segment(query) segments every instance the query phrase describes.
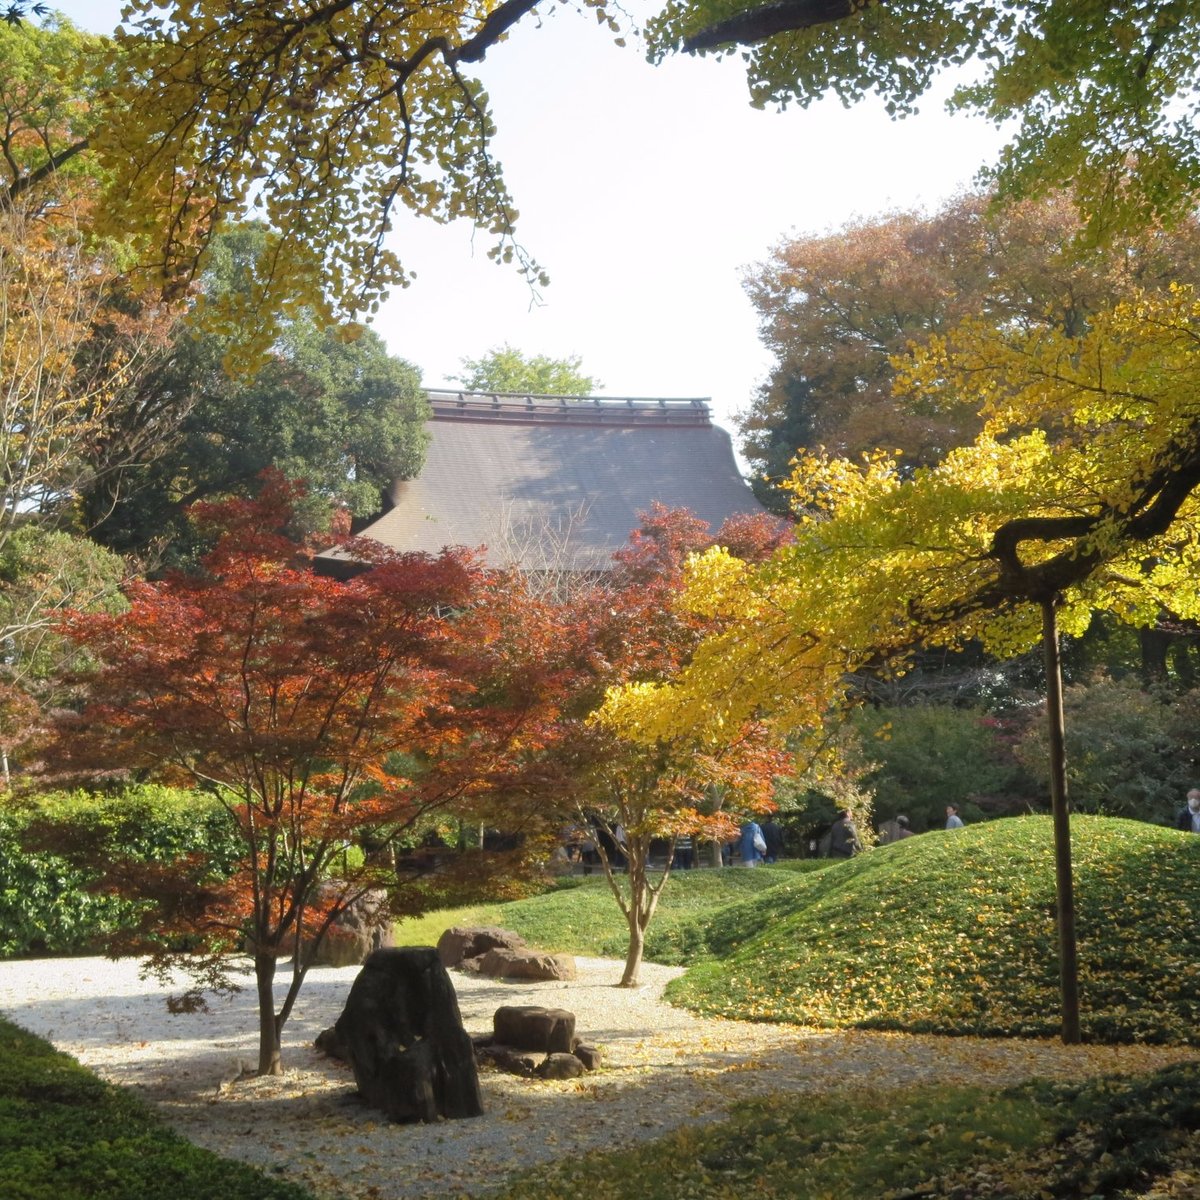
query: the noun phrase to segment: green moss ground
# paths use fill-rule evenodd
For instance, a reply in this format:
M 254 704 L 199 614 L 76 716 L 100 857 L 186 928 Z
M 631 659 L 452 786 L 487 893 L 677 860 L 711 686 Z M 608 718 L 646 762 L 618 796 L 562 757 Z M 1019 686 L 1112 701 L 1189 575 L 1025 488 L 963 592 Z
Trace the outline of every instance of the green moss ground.
M 224 1160 L 176 1136 L 130 1093 L 106 1084 L 46 1042 L 0 1018 L 0 1196 L 10 1200 L 309 1200 L 309 1193 L 290 1184 L 272 1179 L 244 1165 Z
M 745 1200 L 1044 1200 L 1194 1200 L 1200 1178 L 1200 1065 L 1183 1063 L 1143 1078 L 1107 1078 L 1080 1085 L 1027 1084 L 997 1092 L 971 1088 L 918 1088 L 889 1093 L 859 1090 L 804 1097 L 778 1096 L 741 1104 L 726 1123 L 682 1129 L 656 1142 L 535 1169 L 512 1182 L 493 1200 Z

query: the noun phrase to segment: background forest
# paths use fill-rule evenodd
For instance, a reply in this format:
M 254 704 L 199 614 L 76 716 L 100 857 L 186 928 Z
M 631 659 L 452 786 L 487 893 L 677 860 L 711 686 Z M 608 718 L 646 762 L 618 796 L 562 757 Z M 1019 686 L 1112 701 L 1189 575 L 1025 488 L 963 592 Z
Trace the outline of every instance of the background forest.
M 51 21 L 3 26 L 4 205 L 5 501 L 0 529 L 0 617 L 4 647 L 0 744 L 5 753 L 48 712 L 72 701 L 72 676 L 87 660 L 55 630 L 55 611 L 120 609 L 124 582 L 196 565 L 206 546 L 185 514 L 194 502 L 255 494 L 268 466 L 308 485 L 288 532 L 301 539 L 334 538 L 377 513 L 390 482 L 419 470 L 426 408 L 417 371 L 389 353 L 370 330 L 347 342 L 314 307 L 293 307 L 281 321 L 269 353 L 252 371 L 229 372 L 240 331 L 219 315 L 258 293 L 272 252 L 264 226 L 236 225 L 218 234 L 195 281 L 170 302 L 152 302 L 130 285 L 137 241 L 91 231 L 105 175 L 89 148 L 97 93 L 109 79 L 105 41 Z M 908 474 L 935 465 L 981 432 L 979 412 L 899 395 L 894 387 L 899 358 L 970 318 L 1078 335 L 1095 314 L 1136 293 L 1195 283 L 1200 226 L 1188 215 L 1167 230 L 1146 225 L 1089 248 L 1080 241 L 1086 220 L 1066 191 L 996 207 L 986 192 L 965 193 L 935 213 L 890 213 L 823 236 L 782 241 L 744 277 L 776 365 L 741 419 L 742 446 L 763 504 L 788 517 L 795 500 L 784 484 L 797 453 L 822 451 L 855 458 L 887 448 Z M 1037 661 L 1019 657 L 1002 660 L 972 645 L 915 654 L 907 671 L 861 679 L 858 712 L 845 732 L 844 779 L 815 786 L 804 774 L 781 786 L 778 797 L 799 849 L 852 794 L 872 799 L 877 824 L 904 812 L 917 830 L 938 825 L 946 803 L 959 803 L 969 820 L 1045 808 L 1047 794 Z M 1065 643 L 1071 794 L 1080 810 L 1166 823 L 1197 770 L 1193 728 L 1196 628 L 1166 611 L 1155 625 L 1138 629 L 1101 615 Z M 575 359 L 558 363 L 505 346 L 463 362 L 462 383 L 473 388 L 589 391 L 596 385 Z

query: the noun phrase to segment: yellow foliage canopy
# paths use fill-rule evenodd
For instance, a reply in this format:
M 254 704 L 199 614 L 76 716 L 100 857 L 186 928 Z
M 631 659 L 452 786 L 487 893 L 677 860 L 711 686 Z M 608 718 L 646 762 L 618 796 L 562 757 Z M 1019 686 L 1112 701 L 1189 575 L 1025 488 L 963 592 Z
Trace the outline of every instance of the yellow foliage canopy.
M 406 271 L 387 240 L 393 213 L 401 207 L 443 223 L 463 216 L 494 237 L 489 256 L 517 264 L 533 283 L 545 282 L 540 269 L 513 240 L 516 211 L 489 146 L 494 129 L 485 89 L 464 71 L 535 7 L 535 0 L 508 0 L 411 6 L 385 2 L 276 4 L 267 0 L 223 0 L 173 7 L 168 20 L 154 0 L 133 0 L 109 64 L 116 81 L 107 98 L 123 119 L 104 123 L 93 144 L 117 180 L 108 220 L 112 228 L 147 236 L 156 247 L 154 271 L 170 290 L 188 285 L 220 220 L 251 210 L 271 226 L 273 242 L 263 277 L 225 321 L 252 331 L 272 303 L 288 313 L 305 306 L 346 321 L 373 310 L 390 287 L 407 283 Z M 614 30 L 601 0 L 584 0 Z M 258 351 L 269 345 L 269 331 L 259 331 Z
M 627 733 L 657 739 L 673 729 L 722 727 L 768 711 L 798 729 L 814 728 L 844 699 L 849 672 L 882 668 L 903 670 L 906 656 L 918 644 L 954 647 L 975 638 L 1000 656 L 1023 651 L 1040 637 L 1042 602 L 1058 604 L 1060 629 L 1081 632 L 1098 609 L 1135 624 L 1151 624 L 1164 608 L 1184 618 L 1200 618 L 1200 523 L 1194 490 L 1200 481 L 1200 299 L 1187 287 L 1162 295 L 1139 295 L 1098 317 L 1084 336 L 993 328 L 971 321 L 899 364 L 902 390 L 919 401 L 973 406 L 985 420 L 977 442 L 906 478 L 895 459 L 883 453 L 860 462 L 806 455 L 796 461 L 790 485 L 800 522 L 797 539 L 761 566 L 749 566 L 716 548 L 691 562 L 686 604 L 723 615 L 729 624 L 702 644 L 681 681 L 625 707 Z

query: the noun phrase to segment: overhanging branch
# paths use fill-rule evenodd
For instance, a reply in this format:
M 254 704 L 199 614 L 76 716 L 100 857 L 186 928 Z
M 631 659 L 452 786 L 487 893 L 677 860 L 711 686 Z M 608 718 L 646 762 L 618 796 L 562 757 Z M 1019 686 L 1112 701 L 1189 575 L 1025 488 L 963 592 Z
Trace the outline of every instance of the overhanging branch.
M 1109 506 L 1087 515 L 1018 518 L 1003 525 L 994 534 L 990 554 L 1000 564 L 999 578 L 963 603 L 960 612 L 977 611 L 1015 601 L 1040 602 L 1086 580 L 1105 559 L 1101 550 L 1086 541 L 1096 530 L 1106 525 L 1113 529 L 1119 541 L 1130 545 L 1165 534 L 1185 501 L 1200 484 L 1200 424 L 1160 459 L 1160 465 L 1137 485 L 1133 503 L 1120 509 Z M 1047 543 L 1064 541 L 1073 543 L 1049 559 L 1027 566 L 1020 561 L 1020 547 L 1027 542 Z
M 683 49 L 692 52 L 735 44 L 748 45 L 763 41 L 778 34 L 837 22 L 867 8 L 871 0 L 779 0 L 773 3 L 747 10 L 706 27 L 684 39 Z

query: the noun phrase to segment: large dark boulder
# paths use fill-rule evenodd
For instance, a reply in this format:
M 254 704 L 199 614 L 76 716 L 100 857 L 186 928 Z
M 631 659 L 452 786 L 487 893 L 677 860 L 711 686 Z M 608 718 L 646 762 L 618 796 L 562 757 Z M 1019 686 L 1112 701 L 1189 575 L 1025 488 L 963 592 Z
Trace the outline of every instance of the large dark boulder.
M 453 927 L 444 931 L 438 940 L 437 951 L 441 962 L 447 968 L 460 968 L 464 970 L 477 970 L 484 955 L 495 949 L 523 949 L 527 943 L 518 933 L 496 927 Z
M 353 984 L 343 1012 L 334 1026 L 337 1043 L 352 1067 L 360 1094 L 368 1105 L 382 1110 L 393 1122 L 425 1122 L 482 1115 L 483 1108 L 472 1041 L 464 1029 L 452 982 L 432 946 L 381 949 L 371 954 Z

